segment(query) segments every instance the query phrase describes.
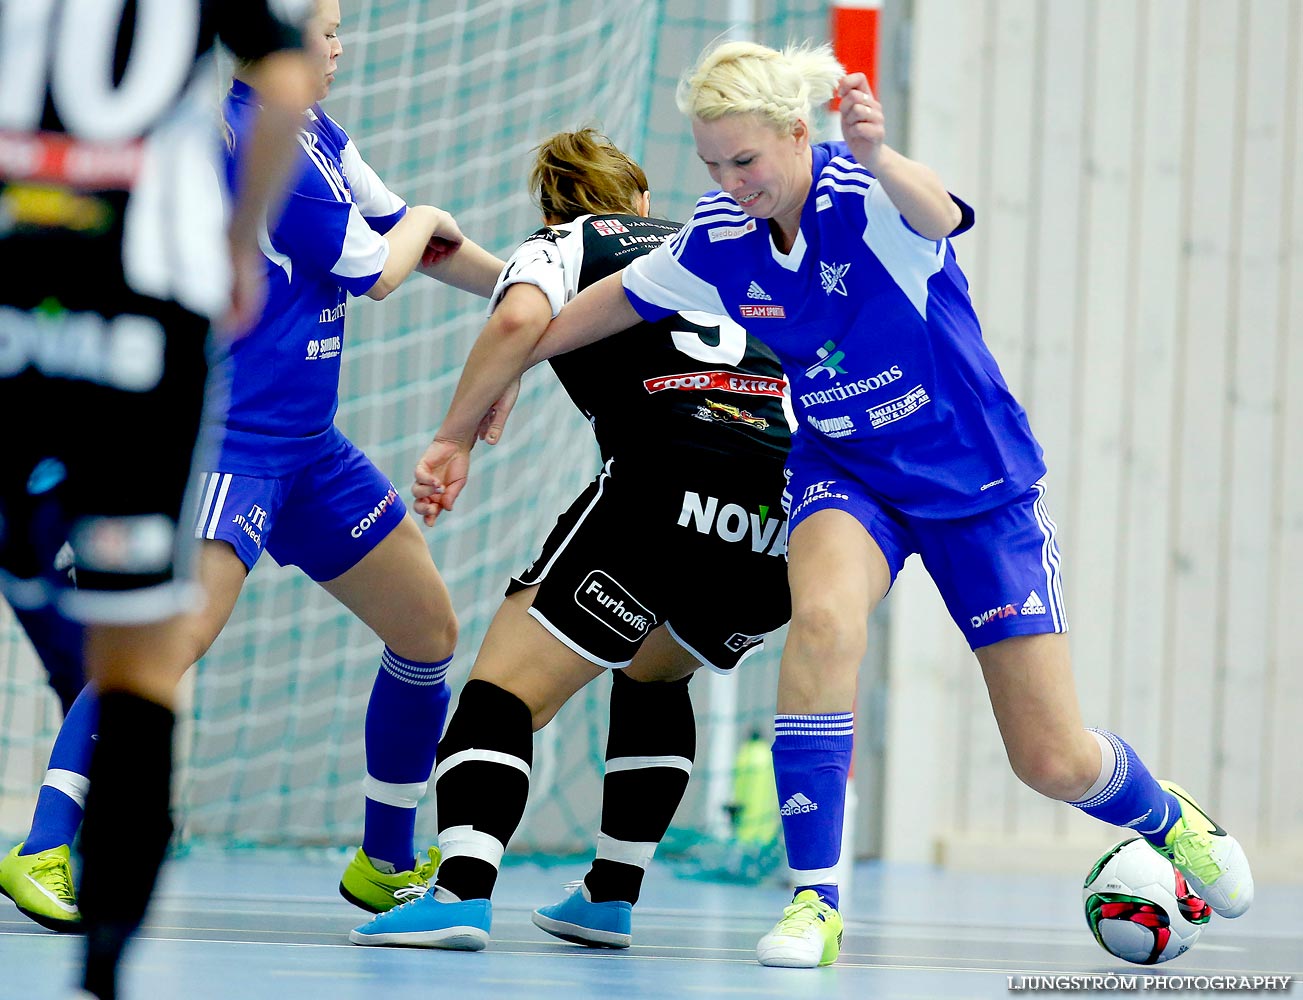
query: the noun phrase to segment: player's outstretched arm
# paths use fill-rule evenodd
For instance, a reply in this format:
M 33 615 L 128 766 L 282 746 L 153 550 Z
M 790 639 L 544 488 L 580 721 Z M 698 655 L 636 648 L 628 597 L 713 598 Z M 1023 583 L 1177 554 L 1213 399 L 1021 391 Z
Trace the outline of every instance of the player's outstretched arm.
M 550 324 L 529 358 L 529 365 L 538 363 L 551 357 L 577 349 L 629 328 L 640 322 L 641 318 L 624 293 L 621 271 L 601 279 L 582 291 L 564 307 Z
M 495 445 L 500 440 L 506 424 L 518 398 L 520 387 L 520 380 L 516 378 L 498 400 L 482 419 L 478 434 L 479 439 L 490 445 Z
M 509 286 L 480 334 L 466 362 L 448 410 L 432 442 L 416 466 L 412 490 L 414 510 L 431 526 L 442 510 L 451 510 L 467 480 L 470 452 L 489 411 L 514 402 L 507 390 L 530 365 L 530 358 L 553 315 L 547 296 L 533 284 L 520 283 Z
M 892 203 L 915 232 L 927 239 L 941 239 L 950 235 L 960 223 L 963 215 L 936 173 L 930 168 L 899 153 L 885 143 L 886 125 L 883 109 L 873 94 L 863 73 L 855 73 L 842 78 L 838 87 L 842 131 L 855 159 L 875 176 Z
M 383 236 L 390 246 L 390 252 L 380 275 L 365 295 L 374 300 L 383 300 L 406 280 L 421 262 L 433 240 L 439 240 L 454 250 L 465 240 L 453 217 L 443 210 L 427 205 L 410 206 L 403 217 Z
M 417 269 L 422 274 L 485 298 L 491 297 L 499 276 L 505 266 L 505 262 L 469 239 L 463 238 L 459 245 L 454 246 L 449 244 L 436 234 L 429 243 Z

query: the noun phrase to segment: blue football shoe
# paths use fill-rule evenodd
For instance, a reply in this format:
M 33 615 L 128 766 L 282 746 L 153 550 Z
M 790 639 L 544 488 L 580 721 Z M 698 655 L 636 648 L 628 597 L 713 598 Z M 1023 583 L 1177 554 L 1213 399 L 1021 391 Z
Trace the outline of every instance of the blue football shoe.
M 435 888 L 431 888 L 423 895 L 377 916 L 367 923 L 352 930 L 349 937 L 352 943 L 364 946 L 401 946 L 473 951 L 483 950 L 488 943 L 492 917 L 492 902 L 487 899 L 447 902 L 438 901 Z
M 623 901 L 592 902 L 585 884 L 581 881 L 567 884 L 566 888 L 573 890 L 563 901 L 534 910 L 531 919 L 537 927 L 561 939 L 586 946 L 622 949 L 631 946 L 631 903 Z

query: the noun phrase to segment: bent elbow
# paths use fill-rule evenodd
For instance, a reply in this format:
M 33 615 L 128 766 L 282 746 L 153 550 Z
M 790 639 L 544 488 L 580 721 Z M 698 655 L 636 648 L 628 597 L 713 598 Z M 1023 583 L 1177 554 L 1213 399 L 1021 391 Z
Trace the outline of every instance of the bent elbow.
M 552 318 L 551 306 L 544 294 L 537 287 L 527 284 L 512 285 L 492 313 L 492 324 L 499 335 L 510 339 L 535 341 L 540 337 Z
M 496 332 L 501 338 L 528 344 L 532 351 L 546 328 L 549 317 L 527 310 L 512 309 L 508 307 L 497 310 L 494 314 Z
M 388 282 L 382 274 L 373 286 L 365 293 L 368 298 L 377 301 L 382 301 L 397 287 L 394 283 Z
M 927 206 L 915 214 L 922 217 L 915 219 L 905 217 L 911 228 L 922 238 L 935 241 L 948 238 L 963 221 L 962 211 L 954 201 L 947 196 L 944 205 Z
M 923 234 L 929 239 L 938 240 L 946 238 L 953 234 L 963 221 L 963 214 L 958 205 L 951 199 L 947 197 L 945 205 L 942 209 L 934 231 Z

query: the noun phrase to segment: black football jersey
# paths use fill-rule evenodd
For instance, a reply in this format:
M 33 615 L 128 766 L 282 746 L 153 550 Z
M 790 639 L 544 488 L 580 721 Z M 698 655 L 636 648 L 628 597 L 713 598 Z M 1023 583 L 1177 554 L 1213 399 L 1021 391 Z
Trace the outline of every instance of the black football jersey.
M 238 57 L 252 59 L 301 46 L 301 20 L 312 12 L 312 0 L 92 0 L 0 0 L 0 188 L 6 192 L 4 219 L 0 219 L 0 302 L 16 304 L 29 298 L 32 285 L 16 276 L 49 269 L 35 261 L 55 258 L 64 276 L 39 283 L 63 304 L 82 299 L 87 273 L 105 286 L 122 286 L 155 299 L 178 302 L 192 312 L 215 317 L 228 305 L 230 259 L 223 238 L 226 200 L 220 165 L 218 41 Z
M 175 117 L 196 89 L 210 104 L 215 81 L 207 78 L 218 38 L 239 58 L 255 59 L 300 44 L 300 28 L 312 11 L 311 0 L 177 0 L 167 3 L 143 3 L 136 0 L 82 5 L 64 0 L 0 0 L 0 65 L 5 65 L 5 100 L 0 101 L 0 129 L 16 133 L 50 132 L 105 143 L 139 139 Z
M 568 395 L 591 422 L 604 459 L 630 454 L 637 461 L 671 458 L 689 460 L 688 448 L 704 455 L 756 456 L 780 464 L 789 447 L 791 430 L 786 380 L 773 353 L 727 316 L 688 312 L 654 323 L 641 322 L 631 329 L 550 360 Z M 495 305 L 510 285 L 522 282 L 536 285 L 549 297 L 554 314 L 581 289 L 623 268 L 629 261 L 650 251 L 681 229 L 679 223 L 630 215 L 601 215 L 540 229 L 516 250 L 500 278 L 492 300 Z

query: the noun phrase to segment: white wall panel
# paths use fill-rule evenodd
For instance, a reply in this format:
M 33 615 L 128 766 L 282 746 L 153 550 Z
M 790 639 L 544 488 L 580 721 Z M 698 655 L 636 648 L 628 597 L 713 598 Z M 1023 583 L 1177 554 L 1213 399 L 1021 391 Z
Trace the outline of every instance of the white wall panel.
M 951 190 L 974 201 L 979 227 L 956 242 L 989 343 L 1046 449 L 1050 507 L 1062 530 L 1072 646 L 1085 719 L 1124 735 L 1159 774 L 1180 780 L 1246 843 L 1263 874 L 1291 872 L 1303 853 L 1303 644 L 1295 620 L 1303 606 L 1303 103 L 1300 98 L 1303 15 L 1295 2 L 1127 0 L 915 0 L 908 153 L 936 167 Z M 1024 788 L 1008 773 L 972 654 L 935 636 L 952 626 L 926 582 L 910 576 L 893 603 L 892 659 L 924 656 L 947 684 L 894 686 L 889 720 L 954 720 L 930 749 L 911 731 L 910 758 L 938 782 L 923 831 L 910 811 L 921 789 L 888 781 L 884 844 L 893 857 L 912 831 L 912 856 L 944 857 L 953 863 L 1075 865 L 1118 833 Z M 898 760 L 895 727 L 888 745 L 888 773 L 908 773 Z
M 1280 216 L 1285 228 L 1280 235 L 1279 334 L 1274 365 L 1277 402 L 1271 451 L 1275 476 L 1262 510 L 1272 527 L 1271 552 L 1268 570 L 1270 615 L 1268 637 L 1266 707 L 1262 721 L 1264 756 L 1262 772 L 1256 776 L 1262 803 L 1260 841 L 1283 853 L 1292 851 L 1297 860 L 1303 838 L 1303 793 L 1300 778 L 1303 737 L 1303 634 L 1300 623 L 1303 600 L 1303 456 L 1303 332 L 1303 65 L 1303 5 L 1291 3 L 1288 11 L 1286 80 L 1280 99 L 1285 105 L 1285 187 L 1282 193 Z

